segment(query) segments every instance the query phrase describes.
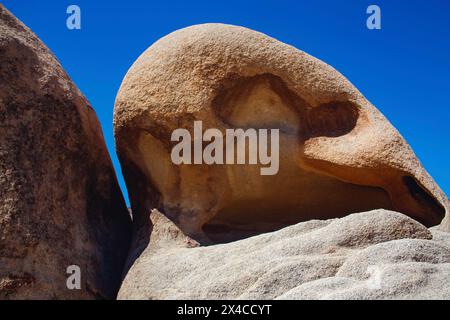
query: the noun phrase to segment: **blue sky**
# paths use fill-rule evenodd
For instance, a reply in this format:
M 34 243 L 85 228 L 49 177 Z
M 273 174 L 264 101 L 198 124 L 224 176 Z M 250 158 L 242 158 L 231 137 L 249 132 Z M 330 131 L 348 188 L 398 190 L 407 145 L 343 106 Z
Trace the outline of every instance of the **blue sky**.
M 55 54 L 73 80 L 88 99 L 96 111 L 101 123 L 108 148 L 112 158 L 122 190 L 127 198 L 126 189 L 115 153 L 112 122 L 114 101 L 121 82 L 128 69 L 138 56 L 157 39 L 177 29 L 194 24 L 210 22 L 219 22 L 244 26 L 262 32 L 294 46 L 330 64 L 342 73 L 383 113 L 408 141 L 426 168 L 445 192 L 450 195 L 450 171 L 448 167 L 450 156 L 449 126 L 450 122 L 450 0 L 375 0 L 371 1 L 359 0 L 333 1 L 329 0 L 255 1 L 146 1 L 131 0 L 119 2 L 102 0 L 43 1 L 21 0 L 7 0 L 1 2 L 38 35 Z M 382 30 L 368 30 L 366 26 L 366 8 L 372 4 L 379 5 L 382 13 Z M 81 30 L 68 30 L 66 26 L 66 9 L 71 3 L 81 7 Z

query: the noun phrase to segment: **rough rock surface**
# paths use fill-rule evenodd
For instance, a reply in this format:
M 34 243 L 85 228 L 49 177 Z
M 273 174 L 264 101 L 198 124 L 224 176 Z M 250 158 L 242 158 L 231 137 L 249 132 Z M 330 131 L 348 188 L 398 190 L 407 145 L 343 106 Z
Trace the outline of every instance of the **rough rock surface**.
M 152 208 L 157 208 L 178 225 L 183 232 L 201 243 L 231 241 L 274 230 L 306 220 L 338 218 L 353 213 L 382 208 L 402 212 L 427 226 L 440 225 L 450 231 L 448 209 L 447 198 L 423 168 L 407 143 L 382 114 L 343 76 L 325 63 L 297 49 L 257 32 L 245 28 L 219 24 L 204 24 L 179 30 L 159 40 L 143 53 L 127 73 L 116 99 L 114 120 L 116 144 L 131 200 L 138 236 L 145 239 L 149 227 L 145 220 Z M 280 162 L 278 175 L 260 176 L 259 165 L 174 165 L 169 155 L 176 142 L 171 142 L 171 133 L 178 128 L 188 129 L 193 135 L 193 120 L 201 120 L 204 128 L 218 128 L 222 133 L 228 128 L 280 128 Z
M 316 220 L 301 223 L 273 232 L 230 243 L 202 247 L 181 232 L 174 224 L 155 209 L 151 215 L 153 228 L 148 245 L 127 274 L 119 293 L 119 299 L 450 299 L 450 233 L 429 229 L 405 215 L 393 211 L 378 210 L 350 215 L 343 218 L 322 221 Z
M 128 248 L 131 230 L 130 220 L 104 141 L 100 125 L 94 111 L 66 74 L 54 56 L 32 32 L 0 5 L 0 299 L 69 299 L 114 298 L 120 285 L 122 269 Z M 68 290 L 66 286 L 66 267 L 77 264 L 81 269 L 81 290 Z

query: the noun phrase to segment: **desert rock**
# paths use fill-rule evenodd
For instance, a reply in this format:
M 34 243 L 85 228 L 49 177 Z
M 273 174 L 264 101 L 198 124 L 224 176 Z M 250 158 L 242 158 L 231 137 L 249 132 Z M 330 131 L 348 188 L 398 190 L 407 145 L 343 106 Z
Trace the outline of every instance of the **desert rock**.
M 116 144 L 136 220 L 136 228 L 147 228 L 146 218 L 153 208 L 160 210 L 193 239 L 202 243 L 217 243 L 231 241 L 274 230 L 306 220 L 342 217 L 352 213 L 382 208 L 401 212 L 430 227 L 442 223 L 442 228 L 450 230 L 449 218 L 444 218 L 448 209 L 445 195 L 421 165 L 408 144 L 382 114 L 343 76 L 325 63 L 295 48 L 260 33 L 241 27 L 218 24 L 207 24 L 189 27 L 170 34 L 156 42 L 142 54 L 130 69 L 124 79 L 116 99 L 114 123 Z M 202 121 L 204 128 L 217 128 L 222 132 L 229 128 L 278 128 L 280 132 L 280 160 L 278 175 L 262 176 L 257 165 L 175 165 L 171 160 L 171 134 L 175 129 L 182 128 L 192 131 L 194 120 Z
M 114 298 L 120 285 L 123 266 L 130 242 L 131 221 L 119 188 L 96 115 L 88 102 L 71 81 L 49 49 L 24 25 L 0 4 L 0 299 L 75 299 Z M 81 268 L 81 290 L 69 290 L 66 286 L 66 268 L 72 264 Z
M 435 230 L 430 230 L 416 221 L 400 213 L 383 210 L 378 210 L 350 215 L 340 219 L 314 220 L 293 225 L 272 233 L 267 233 L 231 243 L 203 247 L 190 240 L 169 220 L 155 209 L 150 216 L 154 225 L 149 244 L 128 273 L 119 293 L 119 299 L 395 299 L 450 299 L 450 247 L 443 237 L 433 237 Z

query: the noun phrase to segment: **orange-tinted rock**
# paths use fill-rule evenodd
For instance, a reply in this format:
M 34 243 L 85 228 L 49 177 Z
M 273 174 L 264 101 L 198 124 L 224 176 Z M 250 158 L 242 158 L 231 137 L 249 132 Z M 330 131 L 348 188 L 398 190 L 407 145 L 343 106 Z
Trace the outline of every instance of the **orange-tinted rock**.
M 145 222 L 152 208 L 157 208 L 178 225 L 181 230 L 196 240 L 220 242 L 233 240 L 314 218 L 327 219 L 372 209 L 384 208 L 401 212 L 429 226 L 440 224 L 448 210 L 443 193 L 421 165 L 408 144 L 382 114 L 343 76 L 325 63 L 297 49 L 257 32 L 245 28 L 219 24 L 205 24 L 179 30 L 159 40 L 143 53 L 127 73 L 117 97 L 115 107 L 115 135 L 118 152 L 129 191 L 137 227 L 149 228 Z M 201 120 L 204 128 L 217 128 L 223 132 L 228 128 L 276 128 L 280 130 L 280 160 L 278 175 L 261 176 L 258 165 L 175 165 L 170 157 L 172 147 L 171 134 L 177 127 L 192 130 L 194 120 Z M 449 230 L 448 215 L 443 224 Z

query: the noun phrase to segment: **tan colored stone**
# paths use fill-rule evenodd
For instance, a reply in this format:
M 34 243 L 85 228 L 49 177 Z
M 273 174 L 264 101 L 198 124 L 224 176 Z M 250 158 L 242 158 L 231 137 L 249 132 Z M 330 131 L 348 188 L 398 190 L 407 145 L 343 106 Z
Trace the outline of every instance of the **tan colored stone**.
M 424 169 L 405 140 L 380 112 L 343 76 L 325 63 L 297 49 L 260 33 L 241 27 L 219 24 L 206 24 L 189 27 L 172 33 L 156 42 L 140 56 L 127 73 L 116 99 L 114 120 L 117 149 L 131 198 L 131 202 L 138 228 L 152 208 L 157 208 L 177 224 L 185 232 L 201 242 L 220 242 L 233 240 L 314 218 L 326 219 L 377 208 L 391 209 L 404 213 L 428 226 L 440 224 L 448 210 L 445 195 Z M 192 129 L 194 120 L 203 120 L 203 128 L 218 128 L 223 132 L 228 128 L 280 128 L 280 172 L 273 176 L 260 176 L 258 166 L 244 165 L 174 165 L 170 160 L 172 130 L 180 128 Z M 443 223 L 445 229 L 450 230 L 448 214 Z
M 0 4 L 0 299 L 77 299 L 114 298 L 120 284 L 122 271 L 130 240 L 131 223 L 105 144 L 101 128 L 94 111 L 66 74 L 54 56 L 36 36 Z M 81 290 L 69 290 L 66 286 L 66 267 L 77 264 L 81 269 Z

